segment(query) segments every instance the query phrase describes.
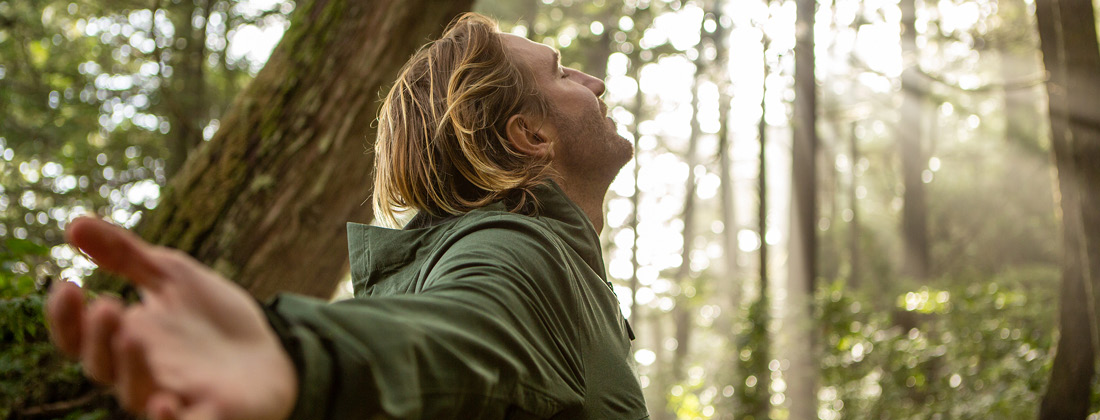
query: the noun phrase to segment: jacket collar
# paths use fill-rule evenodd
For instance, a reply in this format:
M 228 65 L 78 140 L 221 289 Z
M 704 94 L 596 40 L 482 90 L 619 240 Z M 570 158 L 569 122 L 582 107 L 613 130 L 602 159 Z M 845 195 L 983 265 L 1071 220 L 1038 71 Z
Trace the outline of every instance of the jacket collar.
M 458 220 L 490 212 L 505 212 L 516 206 L 514 201 L 507 199 L 461 215 L 438 218 L 423 212 L 416 215 L 402 230 L 391 229 L 349 222 L 347 226 L 351 274 L 356 297 L 361 295 L 392 277 L 415 276 L 422 262 L 428 258 Z M 606 271 L 603 260 L 598 236 L 591 222 L 579 207 L 567 197 L 559 186 L 551 180 L 534 189 L 537 205 L 529 205 L 517 212 L 537 219 L 542 222 L 580 256 L 594 272 L 606 281 Z

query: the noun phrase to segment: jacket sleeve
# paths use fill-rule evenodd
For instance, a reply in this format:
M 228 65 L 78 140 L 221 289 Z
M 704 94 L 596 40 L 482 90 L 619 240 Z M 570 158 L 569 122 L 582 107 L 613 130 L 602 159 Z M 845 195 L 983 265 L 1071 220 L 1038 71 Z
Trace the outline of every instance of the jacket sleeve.
M 354 299 L 332 304 L 319 300 L 283 294 L 265 308 L 270 320 L 294 361 L 299 373 L 300 391 L 292 419 L 395 417 L 399 418 L 545 418 L 580 405 L 584 398 L 583 369 L 576 334 L 574 288 L 565 284 L 573 277 L 548 239 L 537 228 L 520 223 L 504 224 L 488 229 L 477 229 L 448 244 L 425 278 L 426 287 L 421 294 Z

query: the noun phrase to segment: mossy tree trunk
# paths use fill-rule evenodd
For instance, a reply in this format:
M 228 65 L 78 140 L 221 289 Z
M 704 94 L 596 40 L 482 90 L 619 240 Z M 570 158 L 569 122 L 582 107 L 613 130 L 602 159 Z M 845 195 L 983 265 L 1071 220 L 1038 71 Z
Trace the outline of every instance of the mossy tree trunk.
M 1052 134 L 1051 141 L 1057 172 L 1064 240 L 1063 275 L 1060 311 L 1060 333 L 1050 378 L 1039 412 L 1039 419 L 1084 419 L 1090 411 L 1090 395 L 1095 373 L 1098 334 L 1096 290 L 1100 285 L 1100 223 L 1100 152 L 1100 78 L 1100 49 L 1098 45 L 1093 6 L 1091 2 L 1056 0 L 1036 1 L 1036 13 L 1044 64 L 1049 75 L 1047 86 Z
M 369 203 L 372 183 L 374 124 L 381 96 L 406 60 L 421 44 L 441 33 L 447 23 L 472 5 L 472 0 L 391 0 L 366 2 L 350 0 L 299 0 L 290 26 L 263 69 L 233 103 L 212 140 L 201 145 L 169 183 L 157 208 L 142 221 L 137 232 L 150 241 L 185 251 L 263 299 L 284 291 L 329 298 L 347 268 L 345 222 L 369 222 L 373 215 Z

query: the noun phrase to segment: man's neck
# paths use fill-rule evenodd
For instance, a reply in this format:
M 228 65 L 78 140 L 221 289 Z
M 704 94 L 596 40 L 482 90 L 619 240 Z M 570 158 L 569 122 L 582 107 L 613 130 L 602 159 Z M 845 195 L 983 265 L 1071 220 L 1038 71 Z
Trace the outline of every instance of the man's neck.
M 609 184 L 605 185 L 602 183 L 573 183 L 568 180 L 560 177 L 557 182 L 567 197 L 577 205 L 588 218 L 592 224 L 598 236 L 602 230 L 604 223 L 603 203 Z

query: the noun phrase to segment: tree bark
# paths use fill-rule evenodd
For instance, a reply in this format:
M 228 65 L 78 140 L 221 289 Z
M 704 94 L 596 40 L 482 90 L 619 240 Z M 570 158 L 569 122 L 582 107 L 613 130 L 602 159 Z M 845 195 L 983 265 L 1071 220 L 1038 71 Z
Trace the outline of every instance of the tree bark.
M 902 0 L 900 4 L 902 13 L 902 32 L 901 41 L 903 62 L 905 67 L 902 73 L 902 89 L 903 97 L 897 129 L 898 149 L 904 188 L 903 197 L 904 206 L 902 211 L 903 271 L 905 276 L 919 280 L 927 278 L 930 264 L 928 235 L 927 230 L 927 207 L 922 173 L 927 166 L 926 153 L 922 143 L 923 120 L 927 94 L 929 87 L 919 70 L 919 52 L 916 47 L 915 8 L 915 0 Z
M 183 250 L 239 283 L 261 300 L 283 290 L 328 298 L 347 269 L 345 222 L 371 220 L 370 194 L 373 160 L 374 122 L 382 89 L 390 84 L 411 53 L 428 39 L 437 36 L 451 19 L 471 6 L 472 0 L 447 1 L 435 0 L 358 2 L 345 0 L 299 1 L 290 27 L 262 71 L 238 97 L 222 121 L 220 131 L 191 157 L 165 190 L 158 208 L 144 219 L 137 231 L 149 241 Z
M 787 347 L 790 364 L 788 392 L 791 419 L 817 419 L 817 392 L 819 372 L 819 335 L 813 315 L 813 294 L 816 287 L 816 227 L 817 223 L 816 186 L 817 173 L 816 94 L 814 44 L 813 30 L 816 0 L 797 0 L 795 60 L 795 98 L 792 128 L 793 134 L 792 189 L 788 291 L 788 312 L 787 325 L 792 345 Z
M 1060 333 L 1050 378 L 1039 412 L 1039 419 L 1083 419 L 1088 415 L 1091 386 L 1095 373 L 1097 338 L 1096 289 L 1100 263 L 1100 198 L 1100 150 L 1100 78 L 1100 47 L 1097 42 L 1096 26 L 1092 2 L 1044 0 L 1036 2 L 1036 13 L 1044 64 L 1049 75 L 1047 86 L 1054 158 L 1057 168 L 1064 241 L 1063 274 L 1060 312 Z

